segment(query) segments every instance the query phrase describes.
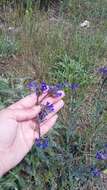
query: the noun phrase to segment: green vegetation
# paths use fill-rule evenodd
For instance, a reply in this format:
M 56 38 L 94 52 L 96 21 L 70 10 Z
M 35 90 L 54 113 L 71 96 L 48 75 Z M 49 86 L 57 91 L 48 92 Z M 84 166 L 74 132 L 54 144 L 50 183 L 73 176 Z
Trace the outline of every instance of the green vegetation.
M 58 16 L 54 17 L 55 8 L 49 8 L 47 13 L 39 10 L 37 0 L 34 8 L 26 9 L 23 14 L 19 14 L 19 10 L 15 7 L 10 11 L 10 7 L 9 0 L 6 6 L 6 12 L 2 12 L 0 19 L 3 18 L 4 26 L 0 30 L 0 59 L 3 63 L 0 62 L 0 66 L 4 64 L 5 71 L 0 77 L 0 108 L 3 108 L 16 101 L 28 93 L 26 86 L 30 79 L 40 81 L 44 80 L 49 84 L 53 84 L 60 82 L 79 83 L 80 86 L 75 95 L 72 91 L 65 89 L 66 94 L 65 99 L 65 106 L 60 115 L 60 118 L 53 130 L 48 133 L 50 143 L 49 148 L 45 150 L 41 150 L 34 146 L 31 151 L 19 165 L 2 178 L 0 180 L 0 190 L 54 190 L 92 190 L 106 190 L 105 185 L 100 177 L 91 177 L 90 168 L 94 165 L 102 171 L 107 168 L 106 162 L 102 161 L 97 161 L 95 158 L 96 151 L 101 149 L 107 141 L 107 93 L 106 95 L 107 84 L 105 83 L 101 90 L 101 85 L 103 82 L 103 78 L 97 71 L 102 66 L 107 66 L 107 18 L 107 0 L 93 0 L 68 0 L 61 3 Z M 90 26 L 88 27 L 80 27 L 80 23 L 84 22 L 85 20 L 89 20 Z M 15 29 L 12 34 L 7 28 L 12 27 Z M 8 58 L 9 63 L 8 70 L 5 62 Z
M 12 56 L 12 55 L 17 53 L 20 49 L 20 46 L 18 42 L 10 39 L 7 37 L 1 35 L 0 40 L 0 57 L 3 57 L 1 58 L 5 57 Z

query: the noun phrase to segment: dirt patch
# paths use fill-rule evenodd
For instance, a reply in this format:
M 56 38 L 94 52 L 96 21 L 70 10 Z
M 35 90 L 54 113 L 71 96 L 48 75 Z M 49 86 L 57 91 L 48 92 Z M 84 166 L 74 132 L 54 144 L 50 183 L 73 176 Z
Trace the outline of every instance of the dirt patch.
M 30 77 L 31 75 L 34 76 L 35 74 L 35 73 L 32 67 L 26 63 L 26 61 L 24 57 L 20 55 L 21 56 L 17 55 L 19 56 L 13 56 L 6 58 L 3 59 L 2 57 L 0 60 L 0 75 L 5 74 L 9 74 L 10 76 L 10 74 L 14 76 L 20 77 L 27 76 L 29 75 Z
M 0 74 L 5 73 L 9 70 L 12 68 L 10 67 L 13 67 L 17 65 L 19 61 L 19 58 L 17 57 L 12 57 L 14 56 L 7 58 L 1 58 L 0 61 Z

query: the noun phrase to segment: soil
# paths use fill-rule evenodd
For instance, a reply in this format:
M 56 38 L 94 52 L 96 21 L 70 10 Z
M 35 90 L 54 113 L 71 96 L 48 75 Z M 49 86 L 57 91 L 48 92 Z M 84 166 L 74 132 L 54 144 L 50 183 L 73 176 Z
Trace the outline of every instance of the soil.
M 26 62 L 23 57 L 24 56 L 18 55 L 17 56 L 13 56 L 6 58 L 0 58 L 0 75 L 5 75 L 5 74 L 10 76 L 10 72 L 12 76 L 17 77 L 22 77 L 29 76 L 29 77 L 33 76 L 31 77 L 35 76 L 35 73 L 32 67 L 27 64 L 26 63 Z

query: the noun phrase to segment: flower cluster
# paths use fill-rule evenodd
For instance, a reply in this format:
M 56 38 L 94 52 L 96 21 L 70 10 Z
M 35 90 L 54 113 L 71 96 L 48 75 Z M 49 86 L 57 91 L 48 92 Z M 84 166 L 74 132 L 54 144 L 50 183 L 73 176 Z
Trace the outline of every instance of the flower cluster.
M 34 81 L 33 81 L 31 82 L 26 86 L 31 90 L 33 90 L 36 94 L 38 96 L 43 93 L 47 92 L 47 94 L 55 97 L 61 96 L 62 94 L 57 91 L 61 90 L 61 86 L 56 86 L 58 85 L 52 86 L 48 86 L 44 81 L 40 84 L 39 84 Z
M 96 159 L 101 160 L 107 160 L 107 143 L 105 146 L 105 149 L 101 151 L 97 151 L 96 155 Z
M 43 81 L 41 84 L 39 84 L 34 81 L 30 82 L 27 86 L 29 89 L 35 91 L 36 95 L 38 96 L 42 93 L 46 92 L 50 95 L 54 97 L 59 97 L 63 94 L 62 93 L 58 91 L 65 89 L 63 88 L 68 88 L 72 90 L 77 90 L 79 88 L 79 84 L 77 83 L 73 83 L 69 84 L 68 82 L 60 83 L 55 84 L 57 85 L 47 85 L 46 82 Z
M 100 169 L 96 168 L 97 167 L 92 167 L 91 169 L 91 173 L 93 177 L 99 177 L 101 173 Z
M 107 152 L 103 151 L 100 151 L 96 153 L 96 159 L 101 160 L 107 160 Z
M 95 158 L 98 160 L 107 160 L 107 144 L 104 145 L 104 150 L 100 151 L 97 151 L 96 154 Z M 92 176 L 96 177 L 100 176 L 101 172 L 101 170 L 97 168 L 95 166 L 91 168 L 91 172 Z
M 29 83 L 28 83 L 27 87 L 31 90 L 35 91 L 36 95 L 39 96 L 40 94 L 40 88 L 39 84 L 34 81 L 33 81 Z
M 41 91 L 44 92 L 48 89 L 48 88 L 47 84 L 43 81 L 41 84 Z
M 38 147 L 43 149 L 48 147 L 48 139 L 44 139 L 44 141 L 41 137 L 40 128 L 40 124 L 46 120 L 46 116 L 48 116 L 48 114 L 54 111 L 54 107 L 53 104 L 52 104 L 48 102 L 47 101 L 46 105 L 42 105 L 42 108 L 40 112 L 37 116 L 36 118 L 36 122 L 38 126 L 39 132 L 39 139 L 37 139 L 36 138 L 35 143 L 37 146 Z
M 48 138 L 42 139 L 39 138 L 38 140 L 36 137 L 35 141 L 35 145 L 40 148 L 43 149 L 47 148 L 49 143 L 48 140 Z
M 53 104 L 52 104 L 48 102 L 47 101 L 46 105 L 42 105 L 42 108 L 40 112 L 36 118 L 37 123 L 39 124 L 43 122 L 48 114 L 54 111 L 54 107 Z
M 26 86 L 31 90 L 32 90 L 36 93 L 37 97 L 37 104 L 40 104 L 41 106 L 41 110 L 39 114 L 37 115 L 35 119 L 38 126 L 39 137 L 40 138 L 35 140 L 35 145 L 36 143 L 37 147 L 39 147 L 43 149 L 47 147 L 48 145 L 48 139 L 43 140 L 42 138 L 41 140 L 40 125 L 43 121 L 44 122 L 49 113 L 53 112 L 54 110 L 54 105 L 49 102 L 46 103 L 46 105 L 42 105 L 41 100 L 39 103 L 39 96 L 44 93 L 46 93 L 46 95 L 44 98 L 46 98 L 46 96 L 49 96 L 56 98 L 61 97 L 62 95 L 61 89 L 62 91 L 64 87 L 65 88 L 68 88 L 74 91 L 79 88 L 79 84 L 75 83 L 70 84 L 67 82 L 62 83 L 58 83 L 55 85 L 47 85 L 46 82 L 43 81 L 41 84 L 36 83 L 38 82 L 32 81 Z
M 72 83 L 71 85 L 70 83 L 70 88 L 73 90 L 75 90 L 79 88 L 79 84 L 77 83 Z
M 104 67 L 99 68 L 98 72 L 103 75 L 107 75 L 107 67 L 104 66 Z

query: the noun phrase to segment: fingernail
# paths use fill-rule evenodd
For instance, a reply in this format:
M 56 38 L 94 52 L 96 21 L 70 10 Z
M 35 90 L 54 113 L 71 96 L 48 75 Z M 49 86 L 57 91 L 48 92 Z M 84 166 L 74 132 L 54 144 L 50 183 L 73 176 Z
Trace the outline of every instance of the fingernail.
M 64 102 L 65 101 L 61 100 L 61 109 L 64 105 Z

